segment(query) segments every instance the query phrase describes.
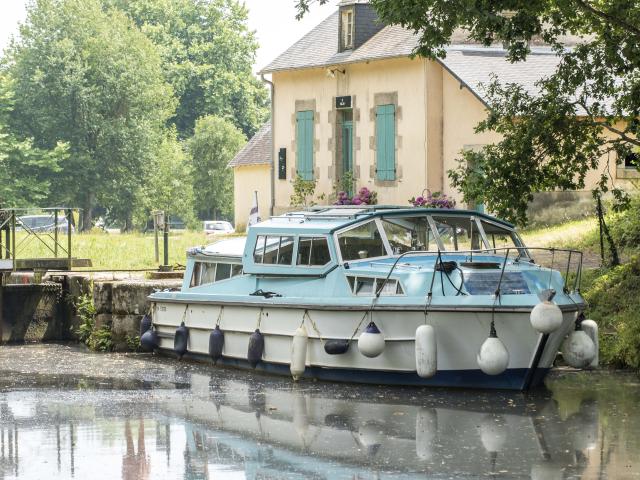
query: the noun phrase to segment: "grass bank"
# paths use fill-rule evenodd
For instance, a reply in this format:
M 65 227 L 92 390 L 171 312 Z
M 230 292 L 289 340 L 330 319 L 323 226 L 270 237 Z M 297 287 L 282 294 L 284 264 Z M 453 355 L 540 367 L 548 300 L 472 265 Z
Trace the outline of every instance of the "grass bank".
M 90 232 L 88 233 L 74 233 L 72 237 L 72 256 L 79 258 L 88 258 L 92 260 L 93 269 L 138 269 L 157 268 L 159 264 L 155 261 L 154 248 L 154 234 L 132 233 L 117 234 L 119 233 Z M 189 247 L 207 244 L 213 241 L 211 237 L 207 238 L 204 232 L 191 231 L 171 232 L 169 239 L 169 264 L 174 265 L 185 265 L 186 251 Z M 20 247 L 18 253 L 18 258 L 36 257 L 52 257 L 52 252 L 40 242 L 33 238 L 21 244 L 24 239 L 24 234 L 18 233 L 16 242 Z M 66 236 L 60 235 L 60 242 L 66 247 Z M 162 238 L 160 238 L 160 263 L 162 263 Z M 42 237 L 47 240 L 51 248 L 53 244 L 52 239 L 47 236 Z

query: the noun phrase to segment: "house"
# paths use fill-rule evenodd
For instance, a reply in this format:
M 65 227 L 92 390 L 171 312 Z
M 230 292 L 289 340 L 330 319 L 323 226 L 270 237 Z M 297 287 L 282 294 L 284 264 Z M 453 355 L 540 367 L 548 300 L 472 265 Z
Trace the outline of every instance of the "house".
M 507 61 L 504 50 L 470 43 L 462 31 L 454 34 L 445 59 L 433 60 L 410 56 L 419 41 L 416 34 L 399 26 L 386 26 L 378 22 L 375 10 L 364 0 L 343 0 L 335 12 L 263 69 L 261 75 L 271 74 L 272 96 L 272 120 L 269 126 L 272 142 L 269 159 L 264 156 L 265 144 L 260 147 L 261 155 L 252 157 L 244 150 L 239 155 L 244 161 L 233 160 L 235 176 L 236 224 L 246 223 L 251 190 L 259 190 L 262 217 L 290 210 L 295 176 L 316 182 L 315 195 L 329 198 L 346 178 L 352 177 L 356 188 L 365 186 L 376 191 L 379 204 L 408 205 L 408 199 L 427 190 L 440 191 L 459 199 L 460 195 L 449 185 L 447 171 L 456 167 L 460 151 L 499 141 L 498 135 L 492 132 L 475 133 L 474 128 L 487 114 L 487 101 L 483 87 L 496 75 L 502 82 L 516 82 L 535 92 L 535 82 L 555 70 L 558 59 L 548 47 L 534 44 L 528 60 L 513 64 Z M 565 195 L 573 206 L 576 198 L 590 198 L 590 192 L 558 192 L 554 205 Z M 587 180 L 587 188 L 598 180 L 599 172 L 593 172 Z M 622 168 L 619 177 L 627 177 L 630 173 Z M 256 134 L 266 143 L 265 132 Z

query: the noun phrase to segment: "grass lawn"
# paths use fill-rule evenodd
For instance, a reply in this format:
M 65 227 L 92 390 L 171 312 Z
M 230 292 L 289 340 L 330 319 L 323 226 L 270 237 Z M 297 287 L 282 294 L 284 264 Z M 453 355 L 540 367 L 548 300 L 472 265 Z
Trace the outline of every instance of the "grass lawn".
M 72 256 L 78 258 L 88 258 L 92 260 L 93 265 L 92 269 L 138 269 L 157 268 L 158 264 L 154 257 L 154 238 L 153 233 L 128 233 L 124 234 L 97 232 L 88 233 L 74 233 L 72 237 Z M 190 247 L 212 243 L 212 239 L 207 240 L 205 232 L 189 231 L 175 231 L 170 234 L 169 241 L 169 265 L 184 265 L 186 261 L 186 250 Z M 52 257 L 53 253 L 33 237 L 19 247 L 18 258 L 41 257 Z M 24 237 L 24 233 L 18 232 L 16 242 L 19 246 Z M 67 235 L 60 235 L 60 242 L 66 249 Z M 53 248 L 53 239 L 46 234 L 42 237 L 47 240 L 48 244 Z M 163 245 L 160 237 L 159 249 L 160 253 L 160 263 L 162 263 Z M 65 256 L 61 250 L 60 256 Z
M 530 229 L 524 229 L 519 232 L 527 246 L 534 247 L 552 247 L 581 249 L 585 246 L 592 236 L 597 235 L 597 230 L 598 224 L 596 218 L 586 218 L 588 219 L 576 220 L 549 227 Z

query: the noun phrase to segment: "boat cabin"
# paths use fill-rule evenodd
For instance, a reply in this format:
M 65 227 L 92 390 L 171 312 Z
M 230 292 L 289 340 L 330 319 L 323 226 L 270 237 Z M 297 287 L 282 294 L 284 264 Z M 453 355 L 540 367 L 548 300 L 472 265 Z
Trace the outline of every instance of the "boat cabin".
M 503 255 L 508 247 L 517 256 L 527 256 L 523 243 L 511 224 L 474 211 L 431 209 L 349 208 L 333 208 L 291 213 L 276 217 L 252 227 L 249 231 L 242 261 L 244 273 L 266 275 L 325 275 L 338 265 L 390 258 L 413 251 L 430 252 L 459 252 L 467 255 L 473 252 L 490 252 Z

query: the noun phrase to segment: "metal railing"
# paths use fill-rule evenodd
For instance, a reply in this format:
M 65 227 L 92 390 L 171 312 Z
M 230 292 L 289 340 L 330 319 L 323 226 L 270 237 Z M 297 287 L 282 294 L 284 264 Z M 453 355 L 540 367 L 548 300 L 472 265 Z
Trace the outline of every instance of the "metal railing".
M 487 249 L 459 251 L 444 251 L 440 250 L 434 251 L 408 251 L 401 254 L 394 261 L 385 279 L 375 293 L 375 297 L 378 298 L 395 269 L 399 265 L 401 260 L 409 256 L 435 256 L 434 269 L 434 277 L 438 265 L 443 266 L 445 257 L 455 257 L 466 256 L 469 262 L 473 263 L 473 256 L 493 255 L 497 256 L 499 252 L 505 252 L 502 262 L 496 262 L 497 267 L 501 270 L 500 280 L 498 284 L 498 295 L 506 266 L 511 257 L 508 255 L 512 252 L 518 255 L 512 258 L 512 263 L 525 263 L 549 269 L 551 275 L 555 268 L 561 275 L 564 283 L 563 290 L 569 294 L 568 284 L 573 280 L 573 292 L 579 292 L 582 274 L 583 253 L 577 250 L 542 247 L 500 247 Z M 530 252 L 543 253 L 551 257 L 550 262 L 536 261 Z M 575 262 L 575 273 L 571 268 Z M 566 262 L 561 259 L 566 256 Z
M 64 264 L 71 268 L 72 260 L 72 234 L 74 230 L 73 213 L 79 210 L 66 207 L 62 208 L 0 209 L 0 265 L 2 270 L 16 270 L 22 267 L 30 269 L 37 269 L 40 262 L 44 268 L 46 260 L 55 259 L 61 260 L 50 264 Z M 34 241 L 40 246 L 40 250 L 44 250 L 46 256 L 38 258 L 19 258 Z M 50 219 L 50 223 L 37 224 L 43 219 Z M 28 220 L 35 220 L 34 224 Z

